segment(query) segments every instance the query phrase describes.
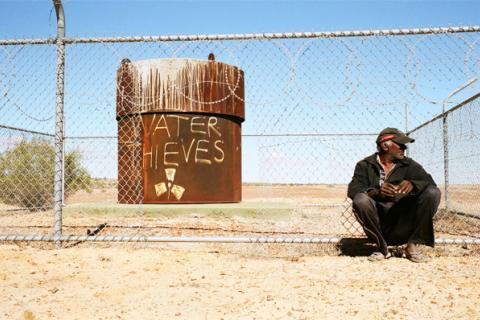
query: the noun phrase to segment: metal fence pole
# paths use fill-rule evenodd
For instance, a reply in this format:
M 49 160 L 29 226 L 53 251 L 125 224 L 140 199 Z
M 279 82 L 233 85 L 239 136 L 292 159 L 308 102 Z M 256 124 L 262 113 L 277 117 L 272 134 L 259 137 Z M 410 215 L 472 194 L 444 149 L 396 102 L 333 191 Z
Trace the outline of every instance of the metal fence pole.
M 65 55 L 65 45 L 64 41 L 65 35 L 65 22 L 63 8 L 61 0 L 52 0 L 55 7 L 57 19 L 57 37 L 56 41 L 57 45 L 57 57 L 56 80 L 56 109 L 55 132 L 55 164 L 54 187 L 54 241 L 57 248 L 61 248 L 62 226 L 62 211 L 63 189 L 64 187 L 63 182 L 64 160 L 63 162 L 64 140 L 64 129 L 63 125 L 64 117 L 64 77 Z
M 407 103 L 405 103 L 405 110 L 404 108 L 405 116 L 405 132 L 409 132 L 408 124 L 409 108 L 409 104 Z M 408 147 L 406 151 L 406 156 L 409 156 L 409 152 Z
M 48 241 L 60 248 L 72 241 L 179 241 L 215 242 L 254 241 L 257 237 L 241 237 L 242 233 L 271 235 L 257 238 L 267 242 L 287 242 L 286 234 L 325 235 L 329 237 L 357 237 L 364 234 L 351 211 L 351 201 L 343 199 L 344 191 L 339 184 L 348 182 L 353 168 L 352 156 L 358 159 L 368 151 L 367 140 L 376 133 L 365 131 L 373 121 L 389 122 L 393 114 L 399 114 L 406 132 L 417 132 L 416 139 L 425 141 L 407 150 L 409 156 L 415 155 L 431 168 L 435 180 L 446 180 L 444 195 L 450 214 L 437 217 L 435 229 L 456 237 L 477 237 L 479 221 L 474 215 L 479 210 L 474 198 L 457 205 L 454 184 L 464 181 L 466 189 L 477 181 L 477 163 L 471 161 L 478 149 L 479 93 L 452 108 L 453 103 L 473 90 L 473 85 L 454 96 L 457 87 L 467 80 L 466 74 L 478 75 L 474 49 L 480 37 L 480 27 L 427 29 L 307 33 L 89 38 L 67 38 L 61 0 L 51 0 L 57 12 L 58 35 L 47 39 L 0 40 L 0 69 L 6 69 L 0 80 L 0 107 L 5 104 L 0 121 L 12 126 L 0 125 L 0 149 L 2 156 L 12 154 L 18 144 L 45 136 L 53 148 L 55 157 L 36 157 L 36 150 L 20 150 L 24 156 L 33 156 L 41 171 L 31 167 L 12 177 L 13 187 L 0 188 L 0 215 L 8 215 L 8 219 L 2 219 L 0 229 L 12 233 L 4 237 L 0 234 L 0 241 Z M 230 228 L 230 217 L 216 221 L 214 226 L 195 215 L 159 224 L 147 217 L 157 209 L 147 205 L 129 206 L 103 205 L 103 201 L 114 202 L 118 191 L 117 145 L 118 133 L 111 114 L 119 78 L 114 76 L 121 58 L 134 56 L 140 59 L 156 56 L 163 58 L 183 56 L 204 59 L 207 52 L 217 52 L 226 59 L 250 71 L 248 104 L 255 110 L 242 135 L 249 143 L 243 148 L 256 156 L 246 162 L 249 199 L 259 199 L 258 213 Z M 77 220 L 63 229 L 63 212 L 70 211 L 84 215 L 90 212 L 111 212 L 119 210 L 119 215 L 106 215 L 102 225 L 108 225 L 99 238 L 93 221 Z M 72 178 L 72 191 L 79 205 L 64 206 L 68 147 L 73 147 L 79 153 Z M 270 202 L 276 203 L 289 191 L 296 196 L 285 200 L 286 212 L 291 209 L 298 213 L 277 224 L 275 215 L 270 217 Z M 49 199 L 47 226 L 42 218 L 25 219 L 23 213 L 38 201 Z M 179 160 L 192 161 L 197 149 L 204 152 L 194 140 L 179 145 Z M 128 141 L 134 146 L 140 141 L 143 122 L 137 117 L 128 130 Z M 329 194 L 321 201 L 307 194 L 306 185 L 327 185 Z M 22 203 L 5 203 L 18 186 L 25 185 L 30 196 Z M 235 98 L 233 86 L 241 76 L 226 72 L 222 81 L 229 88 L 224 98 Z M 327 163 L 340 161 L 347 166 L 338 172 L 324 170 L 318 165 L 318 158 Z M 181 97 L 213 107 L 215 100 L 195 96 L 184 90 Z M 142 102 L 136 94 L 128 98 L 117 92 L 118 97 L 136 106 L 160 100 Z M 424 108 L 427 101 L 444 112 L 427 121 L 431 112 Z M 145 155 L 130 152 L 131 167 L 138 167 Z M 64 79 L 66 56 L 69 53 L 69 67 L 81 69 Z M 48 182 L 47 195 L 28 191 Z M 179 229 L 193 236 L 171 237 Z M 75 126 L 73 136 L 66 131 L 66 122 Z M 316 91 L 319 84 L 328 89 L 328 95 Z M 95 198 L 86 198 L 84 191 L 95 191 Z M 438 136 L 443 134 L 445 148 L 439 146 Z M 209 238 L 194 237 L 198 233 L 213 234 Z M 37 79 L 40 86 L 30 86 L 31 79 Z M 260 63 L 254 59 L 260 52 L 264 60 Z M 69 93 L 74 105 L 68 110 Z M 425 122 L 416 128 L 408 129 L 417 122 Z M 250 218 L 255 219 L 255 227 L 250 227 Z M 52 116 L 54 98 L 57 112 Z M 233 235 L 216 238 L 217 233 Z M 45 209 L 44 204 L 30 209 Z M 377 61 L 378 68 L 368 68 Z M 13 165 L 20 161 L 6 159 Z M 55 187 L 55 203 L 51 199 Z M 25 101 L 36 101 L 33 106 Z M 313 222 L 320 227 L 310 227 Z M 39 63 L 44 59 L 51 63 Z M 463 57 L 463 69 L 459 57 Z M 54 71 L 57 81 L 53 83 Z
M 451 97 L 462 91 L 462 90 L 476 82 L 479 79 L 475 77 L 469 80 L 451 92 L 443 102 L 442 115 L 443 115 L 442 119 L 443 123 L 443 144 L 444 148 L 443 152 L 444 158 L 444 179 L 445 187 L 444 185 L 445 208 L 447 212 L 450 207 L 449 186 L 449 166 L 448 133 L 448 113 L 446 113 L 446 107 Z

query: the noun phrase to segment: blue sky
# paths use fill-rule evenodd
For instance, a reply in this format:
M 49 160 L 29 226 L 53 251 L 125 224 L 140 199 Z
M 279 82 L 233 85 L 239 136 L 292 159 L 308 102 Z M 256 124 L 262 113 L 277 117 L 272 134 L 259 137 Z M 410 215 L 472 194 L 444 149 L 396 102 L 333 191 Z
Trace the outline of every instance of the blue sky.
M 266 32 L 323 31 L 350 29 L 395 28 L 420 27 L 479 24 L 480 1 L 144 1 L 111 1 L 63 0 L 67 22 L 67 35 L 72 36 L 156 35 L 165 34 L 201 34 Z M 55 13 L 52 9 L 52 2 L 47 0 L 26 1 L 22 0 L 0 0 L 0 38 L 33 38 L 53 36 L 55 32 Z
M 260 32 L 295 32 L 411 28 L 480 25 L 480 1 L 86 1 L 64 0 L 67 37 L 131 36 L 152 35 L 248 33 Z M 251 46 L 225 62 L 239 65 L 248 72 L 247 85 L 257 88 L 259 84 L 269 83 L 273 85 L 258 90 L 253 100 L 274 101 L 261 106 L 261 114 L 272 114 L 288 120 L 284 115 L 304 113 L 296 121 L 301 128 L 292 128 L 300 131 L 359 130 L 376 133 L 377 128 L 370 125 L 371 113 L 359 114 L 352 111 L 349 119 L 343 117 L 350 112 L 324 108 L 335 98 L 348 97 L 352 86 L 346 85 L 357 76 L 363 79 L 356 89 L 361 90 L 365 99 L 351 101 L 351 110 L 359 110 L 358 106 L 375 98 L 396 101 L 386 107 L 385 118 L 395 108 L 403 111 L 403 106 L 396 103 L 409 95 L 409 88 L 401 81 L 399 89 L 389 81 L 399 79 L 390 75 L 417 61 L 397 60 L 393 64 L 385 60 L 378 64 L 374 52 L 382 58 L 388 57 L 388 50 L 393 49 L 398 57 L 405 58 L 409 55 L 401 52 L 402 43 L 385 40 L 358 45 L 354 39 L 347 44 L 357 48 L 364 64 L 358 74 L 350 70 L 352 78 L 345 79 L 330 69 L 342 72 L 351 56 L 337 50 L 346 48 L 332 40 L 324 47 L 313 44 L 308 59 L 297 59 L 297 79 L 307 97 L 297 98 L 293 88 L 284 100 L 281 91 L 289 81 L 290 72 L 275 74 L 269 71 L 289 69 L 290 63 L 277 47 L 270 48 L 270 44 L 257 44 L 266 54 L 261 62 L 251 61 L 257 47 Z M 68 136 L 74 116 L 83 118 L 85 126 L 79 128 L 79 135 L 86 133 L 102 136 L 115 135 L 114 106 L 114 77 L 119 61 L 128 54 L 139 53 L 139 59 L 145 59 L 140 53 L 159 54 L 155 46 L 97 46 L 98 51 L 87 51 L 91 48 L 84 45 L 69 49 L 66 91 L 66 131 Z M 249 181 L 282 176 L 282 182 L 291 181 L 293 168 L 303 168 L 294 176 L 303 181 L 329 178 L 335 182 L 339 175 L 314 166 L 324 156 L 343 154 L 346 166 L 336 171 L 342 173 L 341 181 L 346 183 L 356 161 L 373 149 L 369 137 L 362 138 L 363 150 L 357 150 L 350 140 L 320 138 L 272 139 L 266 142 L 250 138 L 244 139 L 244 151 L 250 164 L 244 165 L 244 178 Z M 3 101 L 16 118 L 19 113 L 14 104 L 38 113 L 42 104 L 50 117 L 54 98 L 54 82 L 45 79 L 54 74 L 54 46 L 50 48 L 12 48 L 0 53 L 0 74 L 4 66 L 9 69 L 10 78 L 0 84 L 0 93 L 19 83 Z M 431 92 L 439 101 L 474 74 L 478 74 L 478 50 L 472 50 L 466 74 L 463 69 L 464 53 L 468 50 L 460 39 L 454 38 L 447 49 L 434 41 L 420 48 L 417 58 L 420 65 L 417 74 L 410 74 L 411 68 L 404 72 L 417 81 L 417 89 L 428 96 Z M 0 39 L 55 37 L 56 21 L 52 1 L 12 1 L 0 0 Z M 107 140 L 101 147 L 104 151 L 100 158 L 111 157 L 96 168 L 88 167 L 95 175 L 115 176 L 116 146 Z M 244 124 L 244 133 L 258 133 L 254 127 L 263 122 L 256 105 L 249 103 L 247 107 L 247 120 Z M 412 107 L 430 112 L 416 120 L 420 122 L 438 112 L 438 104 L 431 110 L 429 104 L 422 105 L 412 98 Z M 33 126 L 45 124 L 26 117 L 19 127 L 51 132 Z M 96 109 L 101 109 L 101 119 L 109 126 L 88 126 L 99 119 Z M 32 104 L 30 95 L 23 92 L 26 87 L 35 90 L 32 94 L 42 93 Z M 188 58 L 197 53 L 193 45 L 180 52 Z M 330 98 L 327 90 L 316 90 L 326 84 L 331 92 L 342 89 L 347 92 L 337 92 Z M 86 142 L 77 142 L 72 148 L 93 148 Z M 276 172 L 277 162 L 281 162 L 290 169 Z M 278 125 L 266 129 L 284 131 L 285 123 Z M 32 88 L 27 78 L 36 79 L 35 84 L 44 86 Z M 2 57 L 11 58 L 15 63 L 2 63 Z M 474 43 L 476 35 L 468 35 L 469 44 Z M 291 52 L 297 52 L 296 43 L 291 41 Z M 229 48 L 244 48 L 232 41 Z M 86 154 L 99 154 L 96 146 Z M 220 51 L 228 44 L 223 43 L 214 48 Z M 103 72 L 93 76 L 94 66 Z M 297 157 L 280 158 L 293 152 Z M 101 87 L 105 89 L 101 95 L 94 90 Z M 346 148 L 347 154 L 339 145 L 340 140 Z M 85 162 L 98 160 L 87 156 Z M 322 49 L 327 47 L 336 57 Z M 341 126 L 352 123 L 348 130 Z M 269 161 L 275 163 L 264 170 Z M 427 69 L 431 65 L 437 66 L 435 70 Z M 391 125 L 382 121 L 378 126 Z M 316 60 L 321 54 L 325 61 Z M 47 122 L 47 127 L 53 129 L 53 125 Z M 445 49 L 452 50 L 443 55 Z M 331 74 L 331 78 L 322 78 Z

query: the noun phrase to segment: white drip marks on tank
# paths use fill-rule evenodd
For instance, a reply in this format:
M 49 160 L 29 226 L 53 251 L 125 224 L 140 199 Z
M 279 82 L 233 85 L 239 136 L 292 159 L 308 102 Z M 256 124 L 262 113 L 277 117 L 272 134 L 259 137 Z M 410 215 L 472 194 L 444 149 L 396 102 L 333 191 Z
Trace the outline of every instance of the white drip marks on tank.
M 234 98 L 244 102 L 237 92 L 242 76 L 241 71 L 237 68 L 227 64 L 210 61 L 204 61 L 188 59 L 154 59 L 128 63 L 122 66 L 118 81 L 122 102 L 130 104 L 133 108 L 132 113 L 157 110 L 182 111 L 212 111 L 212 105 L 224 102 L 232 98 L 231 108 L 235 108 Z M 123 82 L 122 77 L 126 77 L 125 81 L 133 86 L 130 91 L 120 86 Z

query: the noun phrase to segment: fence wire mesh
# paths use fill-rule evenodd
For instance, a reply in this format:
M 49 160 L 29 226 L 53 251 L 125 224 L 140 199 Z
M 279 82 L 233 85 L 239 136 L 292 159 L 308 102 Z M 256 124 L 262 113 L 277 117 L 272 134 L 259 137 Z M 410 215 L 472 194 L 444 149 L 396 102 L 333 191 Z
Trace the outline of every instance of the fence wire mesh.
M 477 199 L 480 195 L 480 189 L 475 181 L 479 178 L 480 163 L 476 160 L 480 141 L 480 130 L 477 123 L 480 118 L 480 96 L 478 94 L 453 108 L 442 116 L 434 119 L 425 125 L 411 130 L 411 136 L 416 138 L 419 143 L 412 144 L 411 152 L 428 168 L 441 189 L 444 196 L 439 211 L 436 216 L 436 227 L 437 231 L 451 235 L 466 236 L 472 235 L 478 237 L 478 231 L 480 227 L 480 205 Z M 444 124 L 448 129 L 448 157 L 444 160 Z M 446 161 L 448 169 L 444 170 Z
M 63 233 L 67 235 L 144 237 L 149 236 L 212 236 L 285 237 L 289 239 L 363 236 L 353 216 L 345 191 L 356 162 L 375 151 L 375 137 L 382 128 L 389 126 L 411 132 L 416 140 L 408 154 L 422 164 L 444 190 L 443 117 L 417 128 L 442 113 L 446 98 L 453 90 L 480 73 L 480 32 L 472 32 L 415 32 L 411 30 L 375 33 L 325 34 L 312 37 L 285 34 L 280 37 L 207 37 L 167 39 L 163 38 L 109 39 L 67 39 L 65 51 L 64 130 L 64 181 Z M 132 199 L 128 205 L 117 203 L 119 191 L 136 197 L 142 181 L 136 175 L 143 169 L 142 132 L 142 115 L 137 112 L 128 117 L 129 124 L 119 131 L 116 107 L 119 87 L 117 73 L 123 59 L 132 61 L 173 58 L 204 60 L 213 52 L 217 60 L 244 70 L 245 96 L 236 98 L 245 101 L 245 121 L 242 125 L 242 203 L 227 205 L 141 205 L 141 198 Z M 0 48 L 0 185 L 1 215 L 0 234 L 50 235 L 53 222 L 53 199 L 56 51 L 52 41 L 18 41 L 2 41 Z M 449 206 L 444 203 L 436 218 L 436 230 L 443 235 L 477 240 L 480 236 L 478 196 L 480 192 L 477 155 L 479 115 L 477 98 L 448 113 L 449 179 Z M 447 110 L 478 92 L 478 84 L 467 88 L 447 101 Z M 181 95 L 195 103 L 214 106 L 218 101 L 201 99 L 180 88 Z M 119 154 L 123 151 L 130 171 L 122 173 L 129 181 L 119 181 Z M 225 85 L 234 88 L 238 78 L 225 74 Z M 121 135 L 127 140 L 118 142 Z

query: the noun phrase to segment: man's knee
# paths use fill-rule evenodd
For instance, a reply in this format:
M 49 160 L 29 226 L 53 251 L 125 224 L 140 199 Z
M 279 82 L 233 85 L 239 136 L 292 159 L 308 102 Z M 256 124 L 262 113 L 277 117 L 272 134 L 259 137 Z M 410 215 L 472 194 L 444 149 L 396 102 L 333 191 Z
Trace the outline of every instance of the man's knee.
M 353 207 L 356 211 L 360 210 L 374 207 L 371 197 L 370 197 L 365 193 L 358 193 L 353 199 Z
M 427 215 L 433 217 L 436 213 L 437 210 L 440 203 L 441 194 L 440 190 L 436 187 L 431 186 L 426 188 L 419 196 L 417 204 L 421 206 L 424 210 L 417 211 L 417 214 Z
M 433 203 L 438 203 L 440 202 L 441 194 L 440 190 L 436 187 L 432 186 L 428 186 L 421 194 L 420 197 L 425 200 L 435 202 Z

